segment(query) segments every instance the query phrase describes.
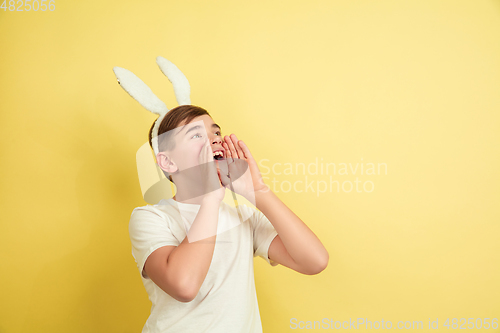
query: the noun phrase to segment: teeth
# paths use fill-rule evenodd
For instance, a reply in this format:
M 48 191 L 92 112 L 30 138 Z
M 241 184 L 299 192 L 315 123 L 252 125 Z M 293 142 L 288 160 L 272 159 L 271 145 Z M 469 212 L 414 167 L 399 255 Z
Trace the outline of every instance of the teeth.
M 213 156 L 221 156 L 222 158 L 223 154 L 222 151 L 218 151 L 214 153 L 213 152 Z

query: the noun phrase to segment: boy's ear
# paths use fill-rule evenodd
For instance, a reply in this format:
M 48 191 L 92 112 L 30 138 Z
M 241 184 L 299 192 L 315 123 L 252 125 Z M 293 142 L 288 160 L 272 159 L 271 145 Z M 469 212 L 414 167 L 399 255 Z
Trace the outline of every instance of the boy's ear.
M 171 174 L 176 172 L 178 169 L 177 165 L 175 163 L 168 154 L 164 152 L 160 152 L 156 157 L 158 166 L 164 171 Z

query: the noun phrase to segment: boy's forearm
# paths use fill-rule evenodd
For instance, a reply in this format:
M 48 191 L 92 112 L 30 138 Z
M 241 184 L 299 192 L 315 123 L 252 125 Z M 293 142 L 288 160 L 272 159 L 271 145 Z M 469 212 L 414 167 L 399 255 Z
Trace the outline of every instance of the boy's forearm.
M 172 252 L 168 257 L 167 266 L 167 271 L 168 279 L 179 289 L 180 293 L 191 299 L 195 297 L 207 275 L 212 259 L 215 246 L 220 202 L 208 200 L 202 203 L 199 211 L 190 229 L 186 238 Z
M 328 253 L 318 238 L 297 215 L 295 215 L 269 188 L 267 192 L 256 192 L 255 196 L 256 206 L 269 220 L 276 230 L 288 253 L 296 263 L 304 267 L 311 267 L 324 265 L 328 260 Z

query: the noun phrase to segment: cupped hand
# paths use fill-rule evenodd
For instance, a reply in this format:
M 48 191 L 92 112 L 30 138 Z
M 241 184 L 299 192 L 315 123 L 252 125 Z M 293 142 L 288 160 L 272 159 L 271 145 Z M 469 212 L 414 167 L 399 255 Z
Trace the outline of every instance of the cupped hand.
M 200 184 L 201 188 L 201 193 L 203 193 L 204 198 L 209 198 L 214 199 L 218 201 L 222 201 L 224 197 L 225 193 L 225 188 L 221 183 L 220 177 L 219 170 L 213 157 L 213 152 L 210 145 L 208 141 L 206 141 L 200 152 L 199 157 L 199 164 L 201 176 L 201 180 Z
M 250 200 L 249 197 L 254 198 L 255 192 L 266 192 L 270 189 L 264 182 L 258 166 L 249 149 L 243 141 L 238 139 L 234 133 L 229 136 L 225 136 L 223 146 L 225 150 L 225 154 L 228 165 L 229 177 L 233 188 L 232 190 Z M 238 176 L 238 178 L 234 177 L 231 177 L 232 174 Z M 246 163 L 240 163 L 239 161 L 244 162 Z M 223 182 L 224 184 L 224 178 L 222 178 Z

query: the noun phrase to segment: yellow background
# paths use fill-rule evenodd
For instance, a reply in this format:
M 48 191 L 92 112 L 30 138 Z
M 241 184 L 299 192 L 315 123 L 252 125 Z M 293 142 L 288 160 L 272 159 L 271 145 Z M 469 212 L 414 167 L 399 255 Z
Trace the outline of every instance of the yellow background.
M 111 67 L 125 67 L 143 79 L 170 108 L 176 105 L 171 85 L 154 62 L 159 54 L 174 62 L 190 80 L 192 103 L 207 108 L 225 134 L 235 133 L 248 144 L 257 160 L 268 159 L 268 163 L 310 163 L 322 158 L 324 163 L 387 163 L 387 174 L 359 176 L 359 180 L 374 182 L 374 192 L 276 193 L 320 238 L 330 253 L 329 267 L 317 276 L 305 276 L 280 266 L 272 268 L 259 258 L 255 260 L 258 296 L 264 332 L 290 332 L 290 318 L 305 321 L 326 318 L 343 321 L 360 317 L 375 321 L 423 321 L 426 332 L 429 320 L 439 319 L 440 331 L 446 318 L 500 318 L 499 208 L 500 196 L 500 1 L 492 1 L 186 1 L 56 1 L 55 12 L 0 12 L 0 136 L 2 180 L 0 242 L 0 332 L 140 332 L 151 307 L 131 253 L 127 226 L 132 208 L 144 205 L 137 176 L 135 156 L 155 118 L 118 86 Z M 266 176 L 279 182 L 304 180 L 304 174 Z M 308 180 L 327 181 L 328 175 L 308 175 Z M 357 175 L 336 175 L 334 179 L 354 181 Z

